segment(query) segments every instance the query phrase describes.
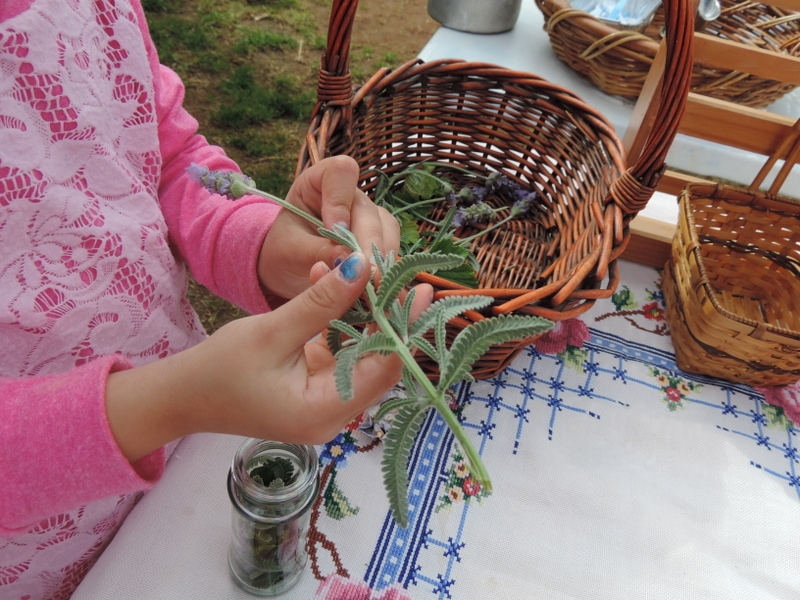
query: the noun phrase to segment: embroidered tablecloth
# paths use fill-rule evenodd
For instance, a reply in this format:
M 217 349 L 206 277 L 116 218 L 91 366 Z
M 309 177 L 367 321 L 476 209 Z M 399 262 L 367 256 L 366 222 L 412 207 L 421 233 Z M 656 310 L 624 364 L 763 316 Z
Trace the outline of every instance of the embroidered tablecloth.
M 447 427 L 433 411 L 426 417 L 410 458 L 410 520 L 407 529 L 398 528 L 388 510 L 380 472 L 382 444 L 358 421 L 318 451 L 322 465 L 322 490 L 312 516 L 309 567 L 298 585 L 283 597 L 302 599 L 606 599 L 641 598 L 800 599 L 800 480 L 797 429 L 782 409 L 765 403 L 763 394 L 746 386 L 677 371 L 659 283 L 660 271 L 625 261 L 622 284 L 612 300 L 600 301 L 580 319 L 564 322 L 522 352 L 500 376 L 455 388 L 453 404 L 483 457 L 495 488 L 488 497 L 472 477 Z M 224 485 L 228 467 L 241 438 L 208 434 L 189 437 L 178 447 L 161 484 L 142 500 L 75 595 L 76 600 L 248 598 L 229 578 L 226 561 L 231 509 Z

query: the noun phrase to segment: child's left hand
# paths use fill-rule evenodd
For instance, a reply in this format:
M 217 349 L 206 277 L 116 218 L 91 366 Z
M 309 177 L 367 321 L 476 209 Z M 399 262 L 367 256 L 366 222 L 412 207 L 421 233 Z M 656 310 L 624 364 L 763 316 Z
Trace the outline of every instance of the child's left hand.
M 354 233 L 363 251 L 370 257 L 373 242 L 382 253 L 399 250 L 399 224 L 389 212 L 375 205 L 358 187 L 359 168 L 355 160 L 345 155 L 325 159 L 302 173 L 291 187 L 286 200 L 315 216 L 320 217 L 326 227 L 331 228 L 334 224 L 343 223 Z M 267 293 L 283 299 L 293 298 L 310 286 L 309 273 L 312 266 L 321 261 L 333 268 L 335 260 L 345 258 L 351 251 L 318 234 L 313 224 L 287 210 L 282 210 L 266 237 L 261 252 L 258 265 L 259 278 Z

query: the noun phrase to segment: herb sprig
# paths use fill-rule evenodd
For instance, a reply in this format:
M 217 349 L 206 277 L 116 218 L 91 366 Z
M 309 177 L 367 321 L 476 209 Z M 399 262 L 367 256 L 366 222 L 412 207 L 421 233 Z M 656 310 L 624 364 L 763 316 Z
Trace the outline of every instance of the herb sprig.
M 353 397 L 353 370 L 358 360 L 371 353 L 397 354 L 403 362 L 402 380 L 406 390 L 406 396 L 385 401 L 375 416 L 376 421 L 390 411 L 397 411 L 392 425 L 384 438 L 385 445 L 382 463 L 383 480 L 394 517 L 402 528 L 408 524 L 408 476 L 406 468 L 411 449 L 426 412 L 432 407 L 440 414 L 462 448 L 474 477 L 487 492 L 491 493 L 491 480 L 481 457 L 450 407 L 447 392 L 453 386 L 463 381 L 472 381 L 471 369 L 474 362 L 493 345 L 536 336 L 550 329 L 553 323 L 541 317 L 517 315 L 498 315 L 475 322 L 462 329 L 448 346 L 446 338 L 446 325 L 453 318 L 465 312 L 485 309 L 493 300 L 486 296 L 448 296 L 435 301 L 417 318 L 412 321 L 409 313 L 415 290 L 410 288 L 403 303 L 399 297 L 418 274 L 457 269 L 470 259 L 464 252 L 441 252 L 431 245 L 418 245 L 398 259 L 392 252 L 384 256 L 374 246 L 371 253 L 380 273 L 380 283 L 370 282 L 366 289 L 366 300 L 359 303 L 341 319 L 332 320 L 326 340 L 337 360 L 335 372 L 337 391 L 344 402 Z M 212 191 L 236 199 L 250 193 L 270 199 L 315 224 L 320 234 L 354 251 L 362 251 L 353 233 L 339 224 L 327 229 L 320 220 L 280 198 L 259 190 L 251 179 L 238 173 L 212 171 L 194 163 L 188 170 L 190 177 Z M 451 210 L 432 239 L 440 239 L 445 247 L 464 248 L 452 238 L 451 224 L 455 213 Z M 414 357 L 414 348 L 438 363 L 439 377 L 435 383 L 427 376 Z M 406 177 L 423 184 L 429 174 L 421 171 L 418 176 L 408 172 Z M 429 192 L 416 193 L 418 203 L 424 195 L 432 197 Z

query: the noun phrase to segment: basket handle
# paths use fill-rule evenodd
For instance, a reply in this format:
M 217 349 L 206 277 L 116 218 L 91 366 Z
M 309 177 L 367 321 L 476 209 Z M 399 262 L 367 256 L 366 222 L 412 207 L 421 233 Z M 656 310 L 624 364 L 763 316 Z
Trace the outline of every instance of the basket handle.
M 653 195 L 666 167 L 666 157 L 677 133 L 687 102 L 693 70 L 694 18 L 695 13 L 694 4 L 689 0 L 663 0 L 665 19 L 666 35 L 659 48 L 634 110 L 624 144 L 628 152 L 629 167 L 611 186 L 609 197 L 620 207 L 627 220 L 631 219 L 642 210 Z
M 758 190 L 765 180 L 767 176 L 780 158 L 785 156 L 784 163 L 767 191 L 771 195 L 777 195 L 793 168 L 800 160 L 800 119 L 798 119 L 792 127 L 789 133 L 782 141 L 778 148 L 773 152 L 757 174 L 747 191 L 752 193 Z
M 307 133 L 296 167 L 295 177 L 311 164 L 317 164 L 326 154 L 325 140 L 329 139 L 328 132 L 341 128 L 348 140 L 350 136 L 352 117 L 352 101 L 355 92 L 350 71 L 350 52 L 352 31 L 359 0 L 334 0 L 329 18 L 326 50 L 321 59 L 321 66 L 318 73 L 317 98 L 311 117 L 312 126 Z M 337 111 L 328 111 L 328 107 L 337 107 Z

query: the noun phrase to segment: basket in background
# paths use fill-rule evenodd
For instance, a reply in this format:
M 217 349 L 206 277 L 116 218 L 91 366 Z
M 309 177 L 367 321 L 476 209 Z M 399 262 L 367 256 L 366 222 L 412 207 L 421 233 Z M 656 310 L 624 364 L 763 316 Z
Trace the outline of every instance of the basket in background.
M 476 174 L 502 173 L 527 190 L 537 192 L 540 211 L 478 239 L 474 248 L 480 262 L 478 289 L 469 289 L 431 274 L 419 278 L 432 284 L 436 295 L 481 293 L 495 299 L 484 313 L 471 312 L 447 325 L 450 337 L 471 323 L 495 314 L 521 313 L 561 320 L 584 313 L 596 299 L 611 297 L 619 280 L 617 260 L 629 237 L 628 223 L 653 195 L 686 101 L 691 70 L 692 14 L 687 0 L 669 0 L 667 7 L 668 44 L 663 97 L 642 158 L 627 166 L 619 137 L 605 117 L 570 91 L 533 74 L 514 71 L 496 65 L 452 59 L 408 62 L 393 70 L 381 69 L 359 88 L 352 84 L 349 67 L 350 42 L 358 0 L 333 0 L 327 46 L 319 74 L 316 104 L 297 168 L 298 173 L 326 156 L 344 154 L 353 157 L 361 168 L 361 186 L 371 195 L 379 182 L 376 171 L 392 176 L 426 160 L 449 164 Z M 473 376 L 480 379 L 497 375 L 531 340 L 521 340 L 493 346 L 474 365 Z M 433 378 L 437 377 L 436 364 L 422 357 L 420 363 Z
M 683 370 L 756 386 L 786 385 L 800 380 L 800 201 L 777 195 L 778 191 L 800 156 L 800 123 L 798 119 L 790 136 L 767 162 L 748 189 L 718 184 L 689 184 L 680 195 L 678 226 L 662 281 L 671 335 L 674 343 L 677 365 Z M 759 187 L 781 156 L 788 157 L 768 191 L 760 191 Z
M 605 93 L 633 99 L 638 97 L 658 49 L 664 25 L 664 11 L 659 9 L 648 27 L 641 32 L 619 29 L 571 6 L 569 0 L 534 0 L 545 18 L 544 27 L 556 56 L 571 68 L 586 77 Z M 701 25 L 697 31 L 743 44 L 800 57 L 800 14 L 757 2 L 734 0 L 721 0 L 722 12 L 719 18 Z M 761 78 L 744 72 L 713 69 L 698 62 L 693 69 L 690 91 L 756 108 L 764 108 L 795 89 L 795 85 Z

